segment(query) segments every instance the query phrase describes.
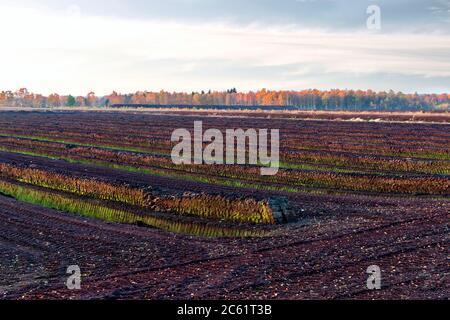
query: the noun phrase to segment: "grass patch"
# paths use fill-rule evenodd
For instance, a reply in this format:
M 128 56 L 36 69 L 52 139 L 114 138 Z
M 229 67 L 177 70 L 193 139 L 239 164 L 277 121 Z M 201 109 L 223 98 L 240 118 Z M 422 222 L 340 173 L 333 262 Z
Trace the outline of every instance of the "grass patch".
M 153 216 L 149 214 L 139 214 L 129 211 L 112 208 L 95 202 L 83 200 L 61 194 L 53 193 L 13 184 L 5 181 L 0 180 L 0 193 L 14 198 L 20 201 L 37 205 L 47 208 L 92 218 L 100 219 L 104 221 L 128 224 L 142 224 L 171 232 L 206 237 L 251 237 L 267 235 L 268 231 L 264 230 L 254 230 L 238 228 L 227 228 L 210 226 L 205 224 L 195 223 L 176 222 L 171 220 Z

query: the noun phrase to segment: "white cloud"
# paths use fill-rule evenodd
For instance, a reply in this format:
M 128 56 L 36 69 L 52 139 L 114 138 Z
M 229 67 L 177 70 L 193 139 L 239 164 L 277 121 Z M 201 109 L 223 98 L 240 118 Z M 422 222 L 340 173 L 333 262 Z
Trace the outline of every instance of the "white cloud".
M 83 15 L 82 9 L 72 7 L 62 12 L 0 6 L 0 38 L 3 46 L 0 52 L 0 89 L 10 89 L 25 86 L 34 91 L 48 94 L 52 91 L 81 94 L 93 90 L 100 94 L 108 93 L 114 89 L 124 92 L 146 89 L 188 90 L 208 87 L 221 90 L 232 84 L 244 90 L 265 86 L 271 87 L 320 85 L 322 75 L 329 73 L 340 73 L 347 78 L 352 75 L 387 73 L 425 77 L 450 77 L 450 36 L 446 34 L 389 34 L 364 32 L 352 33 L 301 29 L 296 26 L 278 26 L 266 27 L 255 25 L 240 27 L 222 24 L 182 23 L 123 19 Z M 211 68 L 211 64 L 229 61 L 232 65 L 235 79 L 219 74 L 213 74 L 213 67 L 209 76 L 197 73 L 201 67 Z M 242 72 L 252 72 L 252 68 L 283 66 L 287 68 L 292 65 L 299 66 L 290 70 L 277 71 L 274 67 L 274 74 L 251 75 Z M 307 74 L 316 78 L 309 82 L 301 78 Z M 290 77 L 282 82 L 283 76 Z

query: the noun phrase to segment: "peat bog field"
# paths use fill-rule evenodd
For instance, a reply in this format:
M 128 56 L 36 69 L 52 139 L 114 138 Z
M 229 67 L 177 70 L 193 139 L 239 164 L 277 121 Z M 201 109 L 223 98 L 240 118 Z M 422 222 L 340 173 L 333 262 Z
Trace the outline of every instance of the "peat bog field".
M 212 112 L 117 111 L 0 111 L 0 299 L 446 299 L 450 298 L 449 268 L 450 158 L 450 123 L 436 115 L 422 117 L 415 122 L 395 114 L 382 121 L 369 121 L 366 114 L 353 122 L 339 114 L 327 120 L 327 115 L 301 117 L 246 113 L 218 114 Z M 280 129 L 280 169 L 275 176 L 262 176 L 257 165 L 175 165 L 171 158 L 173 130 L 180 128 L 193 129 L 194 121 L 202 121 L 204 129 Z M 79 265 L 82 275 L 81 290 L 70 290 L 66 287 L 67 267 Z M 381 290 L 368 290 L 366 269 L 373 265 L 381 267 Z

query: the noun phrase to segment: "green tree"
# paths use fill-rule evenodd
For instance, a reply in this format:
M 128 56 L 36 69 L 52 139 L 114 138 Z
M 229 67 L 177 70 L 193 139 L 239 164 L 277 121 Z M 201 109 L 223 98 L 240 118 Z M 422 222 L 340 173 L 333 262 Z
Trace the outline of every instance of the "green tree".
M 76 102 L 76 99 L 71 95 L 69 95 L 67 99 L 67 106 L 71 106 L 69 107 L 75 106 Z

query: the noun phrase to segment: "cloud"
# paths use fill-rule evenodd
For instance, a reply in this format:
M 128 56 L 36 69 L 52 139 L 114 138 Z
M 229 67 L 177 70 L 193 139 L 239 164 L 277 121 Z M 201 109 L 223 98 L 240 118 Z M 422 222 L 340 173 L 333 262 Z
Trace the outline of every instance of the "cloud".
M 109 16 L 118 18 L 149 19 L 157 18 L 166 20 L 191 23 L 200 21 L 213 22 L 219 21 L 241 25 L 256 23 L 265 25 L 272 24 L 295 24 L 302 27 L 319 28 L 330 30 L 355 30 L 365 28 L 366 10 L 369 5 L 374 4 L 381 6 L 383 17 L 383 31 L 388 32 L 410 31 L 419 32 L 450 32 L 449 15 L 446 11 L 449 7 L 449 0 L 301 0 L 157 0 L 95 0 L 0 0 L 0 2 L 19 4 L 29 7 L 40 7 L 63 11 L 74 3 L 83 9 L 83 14 Z M 439 12 L 432 11 L 428 8 L 436 8 Z
M 256 23 L 240 26 L 226 22 L 177 22 L 161 19 L 135 19 L 87 14 L 82 6 L 60 11 L 0 5 L 0 37 L 3 43 L 0 53 L 0 88 L 8 89 L 25 86 L 34 91 L 84 94 L 92 89 L 98 94 L 105 94 L 115 90 L 130 92 L 138 90 L 176 90 L 225 89 L 234 85 L 242 90 L 258 89 L 262 87 L 296 89 L 315 87 L 321 88 L 341 87 L 342 83 L 349 87 L 367 87 L 374 84 L 373 76 L 392 80 L 378 84 L 378 88 L 404 89 L 410 81 L 411 91 L 450 86 L 450 39 L 448 34 L 442 33 L 429 34 L 415 33 L 374 33 L 364 30 L 356 31 L 332 31 L 320 28 L 307 28 L 294 24 L 275 24 L 267 25 Z M 336 83 L 330 83 L 329 79 L 335 79 Z

